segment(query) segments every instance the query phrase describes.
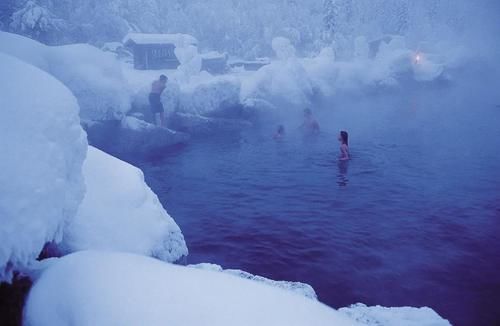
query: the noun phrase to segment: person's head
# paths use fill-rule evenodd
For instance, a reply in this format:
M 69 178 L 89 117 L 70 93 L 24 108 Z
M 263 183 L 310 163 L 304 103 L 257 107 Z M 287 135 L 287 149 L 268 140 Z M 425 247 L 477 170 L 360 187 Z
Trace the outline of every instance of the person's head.
M 160 75 L 159 79 L 161 83 L 166 84 L 167 80 L 168 80 L 167 76 L 166 76 L 162 74 L 163 75 Z
M 305 109 L 304 110 L 304 117 L 306 118 L 310 118 L 312 117 L 312 113 L 311 109 L 307 108 Z
M 343 144 L 348 145 L 348 135 L 347 131 L 340 131 L 339 138 L 338 136 L 339 141 Z
M 285 130 L 283 125 L 279 125 L 277 131 L 278 134 L 284 134 Z

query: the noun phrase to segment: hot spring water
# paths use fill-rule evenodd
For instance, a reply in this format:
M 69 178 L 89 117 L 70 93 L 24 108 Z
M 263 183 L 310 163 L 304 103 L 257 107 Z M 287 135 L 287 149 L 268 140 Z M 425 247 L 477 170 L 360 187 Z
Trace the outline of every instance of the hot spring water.
M 456 324 L 487 325 L 500 318 L 495 305 L 500 298 L 500 277 L 495 267 L 500 266 L 498 251 L 498 235 L 500 231 L 500 153 L 496 145 L 500 136 L 500 111 L 492 97 L 484 96 L 480 88 L 454 86 L 414 90 L 388 96 L 368 96 L 361 100 L 338 100 L 315 110 L 322 129 L 321 136 L 304 139 L 296 129 L 302 116 L 297 112 L 284 123 L 288 133 L 283 141 L 272 140 L 273 124 L 239 134 L 193 140 L 188 146 L 154 160 L 139 162 L 148 182 L 183 230 L 190 250 L 188 263 L 213 262 L 228 268 L 237 268 L 278 280 L 302 281 L 312 285 L 322 301 L 336 308 L 358 302 L 388 306 L 429 306 Z M 337 133 L 339 129 L 349 129 L 352 160 L 344 164 L 339 164 Z

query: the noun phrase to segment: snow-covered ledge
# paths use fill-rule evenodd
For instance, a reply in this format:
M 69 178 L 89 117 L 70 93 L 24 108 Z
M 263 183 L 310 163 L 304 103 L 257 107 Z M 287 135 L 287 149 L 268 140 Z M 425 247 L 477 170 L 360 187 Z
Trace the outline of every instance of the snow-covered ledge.
M 111 252 L 84 251 L 69 255 L 61 258 L 46 270 L 34 285 L 29 295 L 24 311 L 26 326 L 51 325 L 123 325 L 172 325 L 195 326 L 206 325 L 229 326 L 284 325 L 288 326 L 357 325 L 350 318 L 316 301 L 279 289 L 224 273 L 209 271 L 169 264 L 147 257 L 130 254 Z
M 16 58 L 0 53 L 0 133 L 0 237 L 1 241 L 0 256 L 0 281 L 10 281 L 14 271 L 25 268 L 35 261 L 46 242 L 61 240 L 63 225 L 74 216 L 85 191 L 82 173 L 82 164 L 85 157 L 87 145 L 85 134 L 80 125 L 78 115 L 79 108 L 75 97 L 64 85 L 53 77 L 39 69 Z
M 60 247 L 66 253 L 82 250 L 110 250 L 128 252 L 155 257 L 168 262 L 173 262 L 189 253 L 183 236 L 178 226 L 162 206 L 156 195 L 146 184 L 141 170 L 93 147 L 89 146 L 86 160 L 83 165 L 83 171 L 87 191 L 75 217 L 65 228 L 63 241 Z
M 300 282 L 282 281 L 272 280 L 262 276 L 252 274 L 248 272 L 236 269 L 224 269 L 219 265 L 211 263 L 202 263 L 198 264 L 188 265 L 188 267 L 218 272 L 222 272 L 242 278 L 265 284 L 273 287 L 278 288 L 292 292 L 310 299 L 317 300 L 318 298 L 316 293 L 312 287 L 308 284 Z
M 162 262 L 148 257 L 122 253 L 98 251 L 82 251 L 56 260 L 42 275 L 30 292 L 24 311 L 26 326 L 49 325 L 171 325 L 189 326 L 193 325 L 244 326 L 248 325 L 327 326 L 362 325 L 383 326 L 450 326 L 449 322 L 443 319 L 430 308 L 400 308 L 368 307 L 360 304 L 335 310 L 317 301 L 277 287 L 270 283 L 258 282 L 215 270 L 185 267 Z

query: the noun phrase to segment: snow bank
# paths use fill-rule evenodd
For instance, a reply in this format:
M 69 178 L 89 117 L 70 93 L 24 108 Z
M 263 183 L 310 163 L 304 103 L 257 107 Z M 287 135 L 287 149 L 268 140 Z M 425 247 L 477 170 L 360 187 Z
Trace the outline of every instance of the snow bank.
M 325 48 L 316 56 L 308 58 L 297 58 L 291 42 L 281 37 L 273 40 L 272 44 L 277 60 L 272 61 L 270 65 L 264 66 L 254 74 L 245 76 L 241 81 L 241 90 L 240 99 L 242 103 L 250 99 L 260 99 L 271 103 L 276 106 L 286 108 L 302 108 L 310 105 L 321 96 L 332 97 L 340 92 L 361 93 L 375 89 L 394 88 L 407 81 L 420 82 L 430 82 L 441 79 L 447 69 L 447 61 L 435 60 L 436 56 L 420 54 L 421 60 L 416 60 L 417 52 L 408 48 L 403 37 L 392 37 L 385 42 L 381 42 L 374 55 L 370 58 L 368 42 L 363 37 L 355 38 L 355 57 L 348 61 L 338 61 L 332 48 Z
M 285 60 L 296 57 L 295 56 L 296 51 L 295 49 L 291 42 L 287 38 L 283 37 L 275 37 L 272 41 L 272 46 L 274 53 L 275 51 L 276 57 L 280 60 Z
M 314 95 L 313 84 L 304 67 L 298 59 L 290 59 L 283 61 L 273 61 L 272 63 L 261 68 L 253 74 L 242 80 L 241 85 L 240 101 L 244 102 L 248 99 L 260 99 L 269 102 L 278 107 L 287 108 L 294 107 L 298 107 L 302 108 L 310 104 Z
M 378 306 L 368 307 L 363 304 L 356 304 L 349 307 L 339 309 L 339 311 L 357 322 L 361 325 L 366 325 L 403 326 L 451 326 L 451 324 L 446 320 L 442 318 L 433 310 L 427 307 L 420 308 L 408 307 L 389 308 Z
M 0 120 L 0 151 L 2 155 L 0 162 L 0 236 L 2 243 L 0 250 L 0 281 L 9 281 L 13 271 L 24 267 L 37 258 L 45 243 L 60 239 L 62 227 L 75 213 L 84 193 L 84 185 L 81 171 L 87 145 L 85 134 L 80 126 L 77 101 L 68 89 L 53 77 L 33 66 L 13 57 L 0 53 L 0 106 L 2 116 Z
M 229 108 L 239 107 L 240 103 L 240 80 L 234 76 L 212 76 L 205 71 L 195 78 L 193 78 L 189 84 L 181 84 L 181 91 L 179 104 L 181 112 L 203 115 L 211 115 Z
M 202 66 L 202 57 L 198 54 L 198 50 L 196 46 L 192 45 L 186 45 L 182 47 L 176 47 L 174 51 L 176 56 L 180 63 L 179 67 L 177 69 L 177 79 L 183 82 L 189 82 L 190 78 L 199 74 L 201 70 Z
M 86 193 L 75 217 L 65 228 L 63 241 L 61 247 L 65 253 L 88 249 L 121 251 L 156 257 L 169 262 L 175 261 L 182 257 L 187 255 L 188 251 L 181 231 L 175 222 L 164 209 L 156 196 L 144 181 L 143 173 L 137 168 L 111 156 L 93 147 L 89 147 L 87 157 L 83 166 L 83 172 L 87 189 Z
M 375 53 L 371 56 L 368 42 L 362 37 L 355 39 L 355 57 L 350 61 L 336 61 L 333 49 L 326 48 L 317 56 L 309 58 L 298 58 L 290 41 L 283 37 L 273 38 L 272 45 L 277 59 L 253 73 L 244 72 L 214 77 L 205 71 L 200 72 L 202 60 L 191 40 L 181 35 L 173 37 L 178 45 L 175 51 L 182 65 L 175 71 L 135 71 L 130 64 L 119 63 L 113 55 L 88 45 L 79 44 L 56 47 L 49 47 L 17 35 L 0 32 L 0 49 L 33 64 L 54 75 L 71 89 L 79 101 L 82 120 L 121 119 L 130 108 L 130 103 L 144 115 L 146 122 L 150 113 L 147 99 L 151 83 L 162 73 L 167 74 L 169 82 L 162 98 L 167 113 L 180 112 L 198 116 L 209 116 L 221 118 L 242 118 L 241 109 L 248 103 L 269 103 L 268 107 L 277 107 L 281 110 L 302 109 L 313 104 L 325 96 L 330 97 L 342 92 L 363 92 L 370 89 L 393 88 L 408 80 L 416 82 L 428 82 L 441 78 L 446 71 L 446 61 L 435 61 L 433 56 L 425 54 L 422 60 L 415 62 L 415 51 L 409 50 L 403 37 L 392 37 L 380 42 Z M 254 112 L 263 112 L 259 106 Z
M 308 58 L 298 58 L 291 42 L 287 38 L 279 37 L 273 39 L 272 46 L 276 54 L 276 59 L 256 72 L 244 72 L 213 76 L 205 71 L 201 71 L 202 59 L 191 39 L 182 35 L 167 36 L 178 45 L 175 51 L 181 63 L 177 71 L 135 71 L 130 64 L 119 63 L 113 55 L 88 45 L 79 44 L 56 47 L 49 47 L 17 35 L 0 32 L 0 50 L 9 53 L 35 65 L 57 77 L 71 89 L 79 101 L 81 109 L 80 116 L 86 120 L 121 118 L 129 111 L 131 99 L 135 110 L 140 110 L 147 117 L 149 113 L 148 95 L 151 83 L 162 73 L 169 77 L 169 82 L 162 98 L 167 114 L 178 111 L 195 115 L 209 116 L 214 115 L 225 118 L 241 118 L 234 115 L 246 102 L 267 103 L 282 110 L 299 109 L 309 106 L 323 98 L 334 96 L 342 92 L 361 93 L 374 90 L 395 88 L 408 81 L 419 83 L 439 80 L 444 77 L 450 65 L 456 68 L 460 59 L 455 58 L 462 52 L 434 47 L 434 51 L 454 54 L 454 58 L 425 52 L 418 53 L 407 46 L 404 38 L 393 36 L 381 39 L 373 53 L 366 38 L 359 37 L 354 40 L 355 56 L 349 61 L 337 61 L 333 48 L 325 48 L 316 56 Z M 166 36 L 147 35 L 154 41 Z M 417 54 L 421 56 L 421 60 L 415 60 Z
M 0 32 L 0 51 L 9 54 L 38 67 L 57 78 L 69 88 L 77 98 L 81 109 L 80 114 L 81 118 L 95 120 L 110 119 L 123 116 L 130 108 L 130 91 L 124 78 L 119 64 L 112 53 L 102 51 L 88 44 L 77 44 L 53 47 L 46 46 L 33 40 L 15 34 Z
M 287 38 L 279 37 L 273 39 L 272 46 L 276 54 L 276 59 L 254 72 L 232 70 L 231 74 L 213 76 L 205 71 L 200 71 L 200 57 L 194 48 L 187 47 L 175 49 L 182 63 L 177 71 L 137 71 L 132 69 L 130 65 L 123 65 L 127 80 L 137 91 L 134 96 L 134 106 L 147 116 L 149 112 L 147 97 L 152 80 L 157 79 L 160 73 L 167 74 L 169 81 L 166 92 L 162 97 L 167 113 L 179 112 L 190 115 L 195 120 L 200 117 L 210 117 L 240 119 L 268 117 L 277 113 L 290 115 L 290 111 L 298 111 L 340 93 L 359 94 L 374 91 L 395 89 L 408 82 L 419 83 L 440 80 L 446 74 L 447 60 L 434 60 L 437 56 L 419 52 L 421 60 L 414 59 L 418 53 L 408 48 L 403 37 L 393 36 L 379 41 L 376 49 L 372 51 L 367 40 L 363 36 L 355 39 L 355 55 L 350 61 L 337 61 L 333 48 L 324 48 L 318 55 L 307 58 L 296 57 L 294 46 Z
M 169 264 L 146 257 L 129 254 L 104 252 L 80 252 L 62 258 L 47 270 L 31 289 L 24 311 L 25 326 L 48 325 L 187 325 L 239 325 L 285 325 L 290 326 L 301 325 L 308 326 L 333 325 L 340 326 L 357 324 L 344 315 L 320 303 L 292 293 L 223 273 L 201 270 Z
M 133 95 L 134 111 L 138 111 L 146 117 L 150 116 L 150 111 L 149 104 L 147 100 L 151 84 L 153 80 L 158 79 L 160 74 L 165 74 L 169 78 L 166 89 L 162 95 L 162 100 L 167 115 L 177 112 L 187 113 L 193 115 L 229 117 L 236 118 L 237 110 L 241 108 L 240 97 L 240 77 L 233 75 L 223 75 L 213 76 L 205 71 L 191 75 L 187 79 L 184 70 L 174 71 L 163 70 L 159 71 L 146 71 L 134 70 L 131 65 L 122 64 L 123 70 L 129 84 L 136 90 Z
M 48 59 L 51 67 L 50 72 L 70 88 L 77 98 L 81 109 L 81 118 L 95 120 L 121 118 L 130 108 L 130 91 L 122 73 L 121 68 L 113 54 L 101 50 L 95 47 L 85 44 L 74 44 L 50 48 L 50 53 Z
M 168 76 L 168 81 L 166 87 L 161 96 L 161 99 L 167 116 L 177 110 L 179 106 L 180 90 L 179 82 L 176 77 L 175 71 L 169 70 L 135 70 L 131 64 L 122 62 L 121 64 L 123 73 L 132 92 L 131 98 L 133 109 L 133 111 L 140 112 L 146 119 L 148 121 L 153 122 L 153 117 L 149 105 L 148 96 L 151 89 L 151 85 L 153 81 L 158 79 L 161 74 Z
M 317 300 L 317 296 L 313 288 L 308 284 L 300 282 L 281 281 L 277 281 L 273 280 L 260 276 L 249 273 L 241 270 L 235 269 L 227 269 L 225 270 L 219 265 L 208 263 L 199 263 L 201 264 L 188 265 L 188 267 L 219 272 L 223 272 L 229 274 L 253 281 L 262 283 L 273 287 L 278 288 L 292 292 L 310 299 Z

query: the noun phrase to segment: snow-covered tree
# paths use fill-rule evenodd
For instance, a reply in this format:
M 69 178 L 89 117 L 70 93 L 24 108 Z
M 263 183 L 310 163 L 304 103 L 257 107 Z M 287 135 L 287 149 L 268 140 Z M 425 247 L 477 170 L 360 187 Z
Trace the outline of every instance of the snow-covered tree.
M 56 16 L 46 8 L 35 1 L 30 0 L 25 2 L 22 6 L 11 15 L 11 22 L 9 26 L 10 30 L 30 37 L 50 43 L 54 37 L 65 29 L 66 25 L 64 21 Z
M 7 29 L 30 36 L 46 43 L 88 42 L 96 44 L 112 41 L 120 41 L 128 31 L 167 33 L 187 33 L 197 38 L 202 49 L 225 51 L 232 55 L 251 58 L 272 55 L 271 40 L 276 37 L 287 37 L 300 53 L 306 54 L 319 49 L 327 44 L 335 47 L 337 52 L 352 53 L 354 40 L 361 35 L 369 41 L 387 34 L 399 34 L 416 41 L 446 32 L 458 33 L 468 25 L 467 21 L 474 15 L 467 15 L 468 9 L 478 5 L 474 1 L 462 0 L 255 0 L 238 1 L 234 0 L 32 0 L 0 0 L 0 28 Z
M 0 30 L 8 30 L 9 25 L 11 16 L 12 14 L 15 10 L 15 0 L 3 0 L 1 1 L 0 2 Z
M 335 36 L 341 34 L 345 35 L 350 32 L 352 28 L 353 10 L 353 4 L 352 0 L 324 0 L 324 22 L 325 28 L 331 38 L 335 38 Z
M 354 25 L 354 9 L 352 0 L 325 0 L 324 5 L 324 24 L 325 32 L 323 35 L 324 40 L 332 43 L 336 53 L 339 57 L 345 57 L 352 54 L 354 47 L 353 41 L 356 36 L 354 33 L 355 30 Z

